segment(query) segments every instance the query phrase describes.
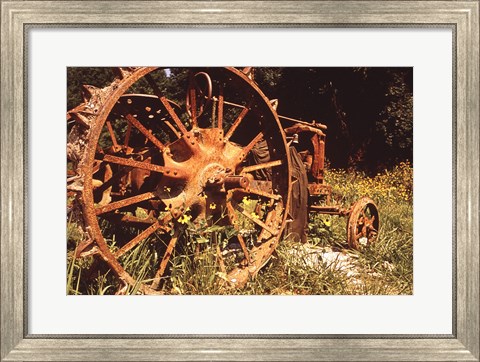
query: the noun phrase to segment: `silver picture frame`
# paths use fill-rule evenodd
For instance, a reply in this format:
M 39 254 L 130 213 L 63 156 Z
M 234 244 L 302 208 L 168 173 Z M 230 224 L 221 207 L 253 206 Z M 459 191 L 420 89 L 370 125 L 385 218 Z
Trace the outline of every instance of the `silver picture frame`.
M 1 14 L 1 253 L 0 268 L 1 361 L 82 361 L 229 360 L 294 361 L 478 361 L 480 336 L 479 291 L 479 175 L 480 171 L 479 114 L 480 95 L 479 76 L 479 4 L 478 0 L 456 1 L 430 1 L 426 0 L 396 1 L 368 0 L 360 1 L 112 1 L 1 1 Z M 447 27 L 453 29 L 454 57 L 453 91 L 454 97 L 454 193 L 453 207 L 455 239 L 454 256 L 453 334 L 449 335 L 314 335 L 279 336 L 275 335 L 245 335 L 131 336 L 93 335 L 77 337 L 67 336 L 37 336 L 28 334 L 27 266 L 28 195 L 26 114 L 28 109 L 25 71 L 28 59 L 25 55 L 26 31 L 29 27 L 54 25 L 82 27 L 93 26 L 137 26 L 237 27 L 248 26 L 277 27 Z

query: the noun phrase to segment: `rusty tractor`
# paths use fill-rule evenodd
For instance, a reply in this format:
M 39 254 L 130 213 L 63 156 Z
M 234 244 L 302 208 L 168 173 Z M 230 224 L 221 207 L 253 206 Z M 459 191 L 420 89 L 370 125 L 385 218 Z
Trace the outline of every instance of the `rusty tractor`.
M 269 100 L 254 81 L 252 68 L 191 68 L 184 102 L 171 98 L 159 85 L 155 74 L 165 69 L 150 67 L 116 68 L 117 76 L 111 84 L 102 89 L 84 85 L 84 102 L 67 112 L 67 121 L 70 125 L 67 146 L 68 171 L 67 191 L 72 201 L 68 216 L 78 224 L 86 237 L 76 248 L 76 256 L 98 255 L 125 285 L 137 285 L 139 294 L 159 294 L 170 275 L 170 266 L 174 257 L 182 252 L 187 233 L 195 228 L 197 240 L 209 239 L 210 243 L 198 244 L 199 248 L 208 246 L 218 260 L 218 266 L 228 286 L 240 288 L 266 264 L 283 236 L 289 235 L 305 242 L 309 212 L 314 212 L 347 217 L 347 239 L 349 247 L 357 249 L 375 241 L 380 224 L 376 204 L 366 196 L 347 209 L 332 203 L 332 189 L 324 180 L 326 126 L 320 123 L 303 121 L 278 115 L 276 111 L 277 100 Z M 152 263 L 155 273 L 138 287 L 138 281 L 124 268 L 125 259 L 146 240 L 152 240 Z

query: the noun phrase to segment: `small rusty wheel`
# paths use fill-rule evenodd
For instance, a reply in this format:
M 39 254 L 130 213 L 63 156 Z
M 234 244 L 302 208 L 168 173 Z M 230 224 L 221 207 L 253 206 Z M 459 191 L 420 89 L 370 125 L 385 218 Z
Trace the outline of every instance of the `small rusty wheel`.
M 88 87 L 85 102 L 67 113 L 76 123 L 68 137 L 68 158 L 74 164 L 76 185 L 70 185 L 70 190 L 78 190 L 84 225 L 94 247 L 118 277 L 137 292 L 147 294 L 163 292 L 173 264 L 191 243 L 198 243 L 198 248 L 210 248 L 217 260 L 221 282 L 240 288 L 267 262 L 278 243 L 284 227 L 290 192 L 290 160 L 284 135 L 276 113 L 257 85 L 242 72 L 234 68 L 200 68 L 192 70 L 193 78 L 202 78 L 207 84 L 207 91 L 202 91 L 197 82 L 191 82 L 186 93 L 186 109 L 180 106 L 159 89 L 156 73 L 164 70 L 151 67 L 119 68 L 120 77 L 104 89 Z M 149 264 L 144 266 L 135 265 L 137 255 L 146 250 L 149 254 Z M 143 94 L 129 94 L 139 83 Z
M 354 249 L 359 249 L 368 245 L 376 241 L 379 228 L 379 216 L 376 204 L 369 197 L 363 197 L 354 204 L 350 213 L 347 224 L 347 238 L 349 246 Z

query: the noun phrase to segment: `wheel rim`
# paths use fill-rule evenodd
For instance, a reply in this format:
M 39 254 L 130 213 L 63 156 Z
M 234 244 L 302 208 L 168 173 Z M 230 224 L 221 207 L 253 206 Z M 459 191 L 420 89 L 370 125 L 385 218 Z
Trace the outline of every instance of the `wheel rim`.
M 347 224 L 347 238 L 349 246 L 355 249 L 359 249 L 375 242 L 378 236 L 379 224 L 379 216 L 377 207 L 371 198 L 365 197 L 355 203 L 350 214 Z
M 91 124 L 85 154 L 76 172 L 83 176 L 82 208 L 87 228 L 102 257 L 120 279 L 146 294 L 157 293 L 164 285 L 171 262 L 184 238 L 187 225 L 221 226 L 224 230 L 219 232 L 232 234 L 227 241 L 215 246 L 224 278 L 231 285 L 240 287 L 264 265 L 277 245 L 284 227 L 290 187 L 289 160 L 286 143 L 277 117 L 267 99 L 254 83 L 238 70 L 231 68 L 217 68 L 197 69 L 195 73 L 211 79 L 213 91 L 200 106 L 195 84 L 187 89 L 188 109 L 183 113 L 159 91 L 152 74 L 157 68 L 136 68 L 122 71 L 122 78 L 113 82 L 109 87 L 96 91 L 81 110 L 88 106 Z M 139 247 L 147 242 L 160 244 L 151 248 L 159 256 L 151 262 L 155 265 L 142 281 L 127 272 L 125 262 Z M 128 88 L 140 80 L 147 80 L 152 94 L 126 94 Z M 70 113 L 77 118 L 82 114 L 78 108 Z M 117 240 L 112 240 L 108 230 L 112 228 Z M 126 237 L 118 239 L 119 230 Z

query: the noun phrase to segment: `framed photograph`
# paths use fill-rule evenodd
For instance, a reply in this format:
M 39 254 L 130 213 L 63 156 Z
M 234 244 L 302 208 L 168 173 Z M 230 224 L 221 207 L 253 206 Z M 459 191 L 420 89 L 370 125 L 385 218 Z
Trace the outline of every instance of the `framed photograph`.
M 2 1 L 1 165 L 1 359 L 6 361 L 53 360 L 212 360 L 479 360 L 479 295 L 479 2 L 383 1 L 341 2 L 312 1 L 198 2 L 147 1 L 53 2 Z

